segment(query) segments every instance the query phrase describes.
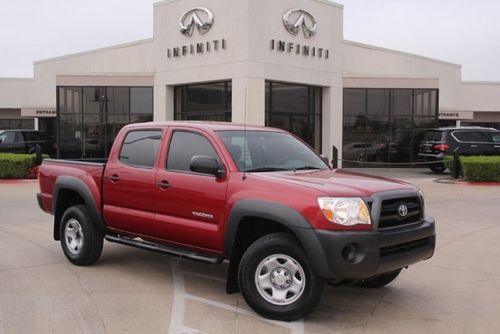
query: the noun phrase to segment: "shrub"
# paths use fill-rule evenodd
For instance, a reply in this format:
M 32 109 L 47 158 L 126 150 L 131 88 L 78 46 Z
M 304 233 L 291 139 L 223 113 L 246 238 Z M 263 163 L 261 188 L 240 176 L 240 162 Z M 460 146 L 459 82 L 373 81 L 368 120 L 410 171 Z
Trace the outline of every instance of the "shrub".
M 468 181 L 478 182 L 485 181 L 496 181 L 500 182 L 500 156 L 464 156 L 460 158 L 462 172 L 465 180 Z
M 11 178 L 36 178 L 38 173 L 38 168 L 35 164 L 35 155 L 29 154 L 20 154 L 0 153 L 0 179 Z M 48 157 L 45 154 L 43 157 L 44 158 Z

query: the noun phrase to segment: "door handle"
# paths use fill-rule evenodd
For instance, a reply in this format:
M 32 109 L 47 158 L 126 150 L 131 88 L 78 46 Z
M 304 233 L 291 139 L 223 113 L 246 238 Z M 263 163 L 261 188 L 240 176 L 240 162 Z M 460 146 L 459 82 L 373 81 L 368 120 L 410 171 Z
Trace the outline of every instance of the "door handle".
M 169 188 L 170 187 L 170 183 L 168 181 L 164 180 L 163 180 L 159 182 L 158 181 L 157 185 L 160 189 L 164 190 Z
M 110 179 L 112 183 L 118 182 L 120 179 L 120 177 L 116 174 L 114 174 L 110 176 L 109 179 Z

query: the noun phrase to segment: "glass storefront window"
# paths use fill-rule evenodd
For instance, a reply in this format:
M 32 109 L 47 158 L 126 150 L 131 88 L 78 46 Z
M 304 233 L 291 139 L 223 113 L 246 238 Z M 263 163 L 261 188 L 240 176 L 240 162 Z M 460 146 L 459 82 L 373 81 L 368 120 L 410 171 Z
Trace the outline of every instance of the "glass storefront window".
M 58 87 L 58 145 L 60 158 L 107 158 L 113 142 L 120 129 L 128 123 L 153 121 L 153 87 L 85 87 Z
M 231 106 L 232 84 L 229 80 L 226 82 L 218 82 L 202 84 L 179 86 L 175 87 L 174 95 L 175 99 L 174 104 L 175 108 L 175 112 L 174 116 L 175 120 L 195 120 L 222 121 L 231 122 Z
M 381 89 L 347 88 L 344 91 L 344 111 L 343 152 L 344 166 L 348 167 L 373 166 L 382 166 L 387 163 L 400 163 L 415 162 L 417 157 L 420 142 L 426 129 L 437 126 L 438 115 L 438 89 Z M 374 162 L 374 164 L 360 164 L 360 162 Z
M 15 129 L 34 129 L 34 120 L 32 119 L 0 119 L 0 130 Z
M 265 100 L 265 125 L 283 129 L 289 131 L 302 139 L 318 151 L 321 152 L 322 94 L 322 88 L 318 87 L 266 81 Z

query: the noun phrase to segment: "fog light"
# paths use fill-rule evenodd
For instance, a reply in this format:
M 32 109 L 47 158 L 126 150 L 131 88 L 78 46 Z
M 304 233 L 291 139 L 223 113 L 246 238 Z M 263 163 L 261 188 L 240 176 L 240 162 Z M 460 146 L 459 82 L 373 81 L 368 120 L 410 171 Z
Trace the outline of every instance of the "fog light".
M 352 243 L 344 247 L 342 251 L 342 255 L 343 259 L 347 262 L 352 263 L 356 260 L 357 254 L 357 247 L 356 245 Z

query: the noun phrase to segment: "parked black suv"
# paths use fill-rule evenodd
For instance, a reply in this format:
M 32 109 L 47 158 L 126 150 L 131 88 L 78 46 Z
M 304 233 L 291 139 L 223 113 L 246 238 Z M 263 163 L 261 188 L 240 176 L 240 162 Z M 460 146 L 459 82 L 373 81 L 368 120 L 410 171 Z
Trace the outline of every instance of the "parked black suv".
M 0 153 L 26 153 L 30 154 L 35 152 L 37 144 L 42 148 L 42 153 L 53 156 L 56 151 L 55 141 L 52 136 L 44 132 L 35 130 L 15 129 L 17 130 L 0 130 Z
M 445 168 L 444 164 L 439 162 L 443 160 L 445 155 L 453 155 L 457 148 L 460 155 L 500 155 L 500 131 L 493 128 L 475 127 L 445 127 L 427 130 L 423 140 L 420 145 L 420 150 L 418 155 L 419 161 L 430 162 L 429 167 L 435 172 L 443 172 Z

